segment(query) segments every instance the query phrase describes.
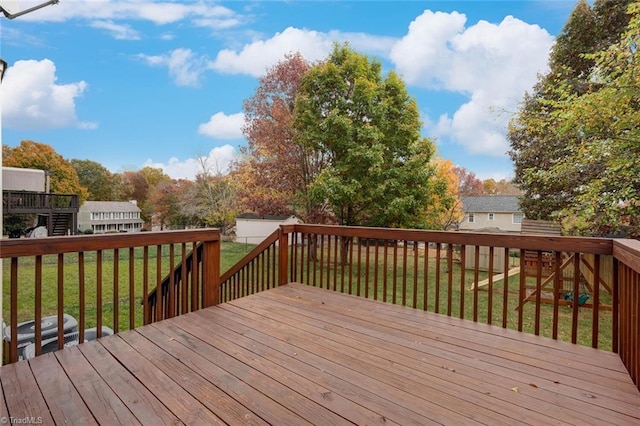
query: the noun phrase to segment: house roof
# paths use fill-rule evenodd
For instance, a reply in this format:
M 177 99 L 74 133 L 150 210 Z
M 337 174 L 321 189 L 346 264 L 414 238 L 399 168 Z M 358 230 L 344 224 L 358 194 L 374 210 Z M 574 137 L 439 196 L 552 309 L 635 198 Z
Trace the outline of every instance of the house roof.
M 79 210 L 81 211 L 98 212 L 140 212 L 139 207 L 131 202 L 125 201 L 85 201 L 82 205 Z
M 509 213 L 520 212 L 519 203 L 519 196 L 505 195 L 496 195 L 492 196 L 469 196 L 462 198 L 464 212 L 475 213 Z

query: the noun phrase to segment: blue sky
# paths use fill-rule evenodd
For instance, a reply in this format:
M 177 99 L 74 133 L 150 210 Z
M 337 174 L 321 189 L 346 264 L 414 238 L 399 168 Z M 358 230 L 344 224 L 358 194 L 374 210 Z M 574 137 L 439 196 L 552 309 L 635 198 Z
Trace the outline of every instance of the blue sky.
M 0 18 L 0 55 L 9 65 L 1 87 L 2 119 L 2 144 L 16 146 L 24 139 L 51 145 L 62 157 L 95 160 L 116 173 L 151 165 L 176 178 L 193 178 L 199 170 L 199 157 L 223 170 L 245 140 L 242 135 L 242 101 L 253 94 L 260 76 L 287 53 L 298 51 L 310 61 L 324 59 L 335 41 L 348 41 L 354 49 L 382 61 L 385 71 L 394 70 L 403 77 L 422 114 L 424 135 L 436 139 L 438 156 L 450 160 L 484 178 L 512 178 L 512 164 L 507 155 L 506 124 L 525 91 L 534 85 L 538 73 L 546 71 L 548 51 L 576 2 L 563 0 L 513 1 L 169 1 L 65 0 L 13 20 Z M 0 0 L 0 5 L 13 11 L 28 7 L 37 1 Z

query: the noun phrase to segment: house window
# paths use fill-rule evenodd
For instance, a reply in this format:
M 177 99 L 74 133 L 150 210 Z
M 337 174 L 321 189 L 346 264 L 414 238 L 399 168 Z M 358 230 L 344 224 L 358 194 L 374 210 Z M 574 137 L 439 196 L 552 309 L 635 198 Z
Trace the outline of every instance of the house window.
M 524 214 L 522 213 L 513 213 L 512 216 L 512 220 L 513 224 L 522 224 L 524 218 Z
M 470 223 L 474 223 L 475 221 L 475 214 L 473 213 L 469 213 L 468 216 L 468 222 Z
M 488 213 L 488 220 L 490 221 L 494 221 L 495 215 L 494 213 Z

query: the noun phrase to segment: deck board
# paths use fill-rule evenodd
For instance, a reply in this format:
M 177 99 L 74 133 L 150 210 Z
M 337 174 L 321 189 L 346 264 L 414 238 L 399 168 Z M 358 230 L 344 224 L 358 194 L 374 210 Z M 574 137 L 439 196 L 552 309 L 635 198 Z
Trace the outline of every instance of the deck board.
M 290 284 L 227 303 L 0 368 L 2 416 L 42 418 L 42 424 L 64 423 L 73 424 L 275 424 L 279 425 L 324 424 L 399 424 L 406 425 L 453 424 L 458 425 L 543 424 L 640 424 L 640 395 L 617 355 L 482 324 L 350 296 L 298 284 Z

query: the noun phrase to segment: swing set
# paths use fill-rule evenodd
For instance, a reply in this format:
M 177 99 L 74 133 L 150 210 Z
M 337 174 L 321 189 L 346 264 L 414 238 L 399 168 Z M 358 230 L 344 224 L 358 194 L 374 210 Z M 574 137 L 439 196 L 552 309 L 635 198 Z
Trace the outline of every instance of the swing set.
M 560 305 L 573 306 L 577 301 L 578 307 L 593 308 L 593 295 L 595 286 L 611 295 L 611 281 L 613 264 L 611 256 L 600 256 L 596 258 L 594 254 L 583 254 L 562 252 L 557 254 L 533 251 L 525 251 L 524 266 L 526 293 L 515 310 L 519 309 L 528 302 L 538 300 L 543 303 L 556 303 Z M 596 283 L 595 271 L 594 266 L 597 258 L 599 260 L 599 267 L 598 282 Z M 538 284 L 531 285 L 527 278 L 537 279 L 538 275 L 542 281 Z M 611 306 L 599 303 L 598 309 L 603 310 L 612 310 Z

